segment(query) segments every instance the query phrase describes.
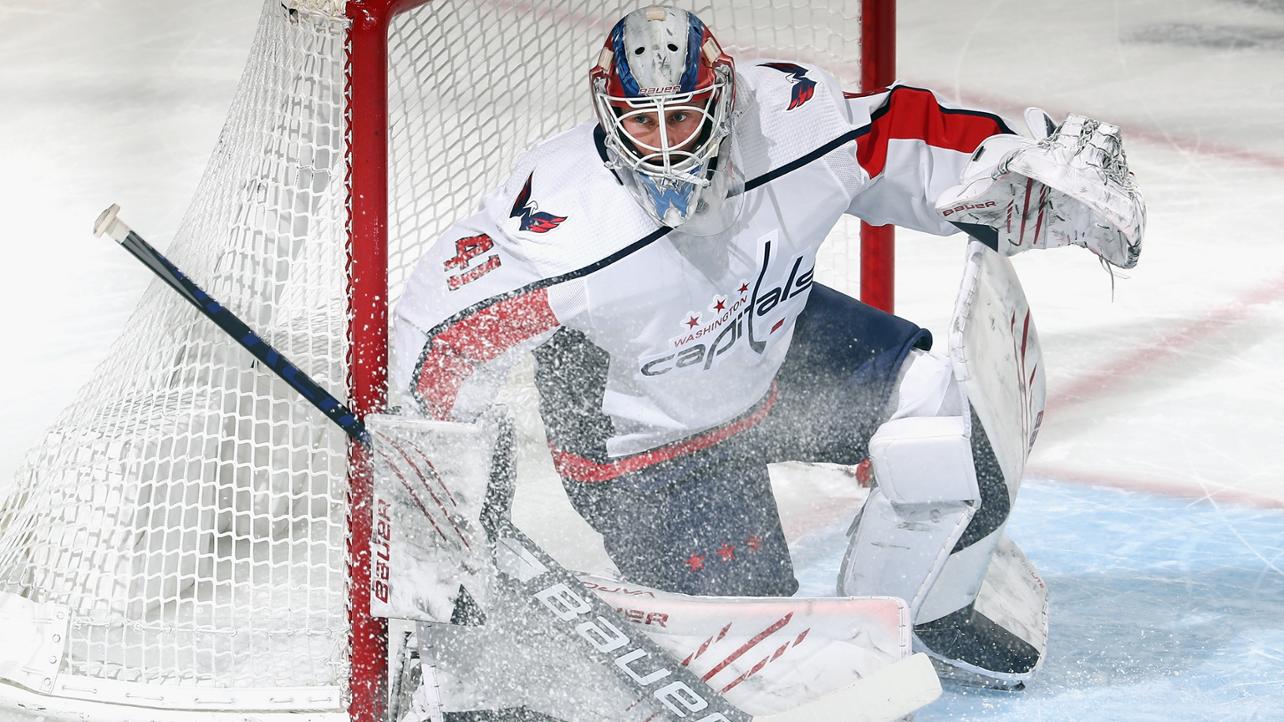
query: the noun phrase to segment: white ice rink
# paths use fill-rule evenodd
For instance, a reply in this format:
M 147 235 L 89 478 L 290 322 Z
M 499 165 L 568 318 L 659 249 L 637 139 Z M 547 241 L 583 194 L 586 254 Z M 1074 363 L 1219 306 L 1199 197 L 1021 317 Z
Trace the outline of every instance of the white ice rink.
M 1049 409 L 1009 531 L 1043 573 L 1051 588 L 1052 628 L 1049 666 L 1023 693 L 999 693 L 953 688 L 919 719 L 1116 720 L 1284 719 L 1284 327 L 1284 0 L 1177 0 L 1053 2 L 1049 0 L 900 0 L 899 77 L 950 98 L 1017 118 L 1026 105 L 1040 105 L 1057 117 L 1073 111 L 1118 123 L 1150 209 L 1148 236 L 1139 267 L 1111 279 L 1087 252 L 1065 249 L 1015 258 L 1040 329 L 1047 362 Z M 0 344 L 0 490 L 21 459 L 102 358 L 151 276 L 117 248 L 88 234 L 96 214 L 111 201 L 123 205 L 130 223 L 163 250 L 182 216 L 220 127 L 257 21 L 258 0 L 0 0 Z M 897 312 L 943 334 L 962 263 L 961 240 L 900 234 Z M 841 533 L 841 522 L 816 537 Z

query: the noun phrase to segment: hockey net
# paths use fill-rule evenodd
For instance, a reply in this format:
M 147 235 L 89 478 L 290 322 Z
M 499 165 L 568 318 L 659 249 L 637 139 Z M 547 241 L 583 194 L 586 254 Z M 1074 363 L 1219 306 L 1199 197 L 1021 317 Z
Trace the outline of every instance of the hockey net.
M 97 715 L 112 705 L 174 710 L 343 713 L 350 675 L 348 629 L 348 453 L 344 435 L 168 289 L 154 282 L 105 361 L 25 461 L 0 509 L 0 623 L 13 643 L 0 654 L 0 699 Z M 348 397 L 349 234 L 355 164 L 347 121 L 355 112 L 348 18 L 341 0 L 267 0 L 246 68 L 212 159 L 167 253 L 175 263 L 335 396 Z M 482 193 L 503 178 L 516 155 L 535 141 L 591 117 L 586 75 L 610 23 L 637 4 L 618 0 L 439 0 L 407 10 L 391 20 L 388 36 L 388 285 L 392 301 L 420 254 L 452 220 L 470 211 Z M 687 1 L 736 56 L 797 58 L 819 62 L 856 87 L 860 37 L 859 0 L 818 4 L 739 0 Z M 821 265 L 829 284 L 854 291 L 854 226 L 842 226 Z

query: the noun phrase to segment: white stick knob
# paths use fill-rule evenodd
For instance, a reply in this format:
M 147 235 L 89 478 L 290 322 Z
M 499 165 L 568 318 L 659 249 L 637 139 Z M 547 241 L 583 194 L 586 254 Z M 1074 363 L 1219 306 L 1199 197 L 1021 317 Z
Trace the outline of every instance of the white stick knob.
M 95 236 L 101 236 L 105 234 L 109 236 L 118 243 L 123 243 L 131 230 L 125 223 L 118 218 L 120 207 L 116 204 L 112 204 L 100 214 L 95 223 L 94 230 Z

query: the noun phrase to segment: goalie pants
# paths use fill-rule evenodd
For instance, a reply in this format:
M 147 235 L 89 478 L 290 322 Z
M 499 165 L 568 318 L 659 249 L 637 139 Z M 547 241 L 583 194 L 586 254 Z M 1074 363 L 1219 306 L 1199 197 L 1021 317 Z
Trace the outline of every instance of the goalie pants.
M 798 589 L 768 476 L 767 463 L 803 460 L 854 465 L 866 458 L 868 440 L 885 418 L 900 368 L 912 349 L 930 349 L 931 333 L 905 320 L 878 310 L 817 283 L 796 323 L 792 344 L 768 397 L 742 417 L 743 422 L 761 421 L 715 445 L 595 484 L 563 479 L 569 498 L 582 516 L 603 536 L 606 551 L 627 580 L 671 591 L 700 595 L 789 596 Z

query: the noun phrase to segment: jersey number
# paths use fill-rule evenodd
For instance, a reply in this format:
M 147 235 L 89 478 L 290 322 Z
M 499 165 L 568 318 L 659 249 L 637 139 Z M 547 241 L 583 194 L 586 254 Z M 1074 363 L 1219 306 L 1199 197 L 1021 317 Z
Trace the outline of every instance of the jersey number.
M 446 260 L 443 265 L 444 271 L 470 269 L 447 278 L 447 284 L 450 290 L 455 290 L 483 276 L 502 265 L 501 260 L 497 254 L 488 256 L 483 262 L 469 269 L 473 259 L 491 250 L 494 245 L 493 240 L 485 234 L 458 239 L 455 244 L 456 255 Z

